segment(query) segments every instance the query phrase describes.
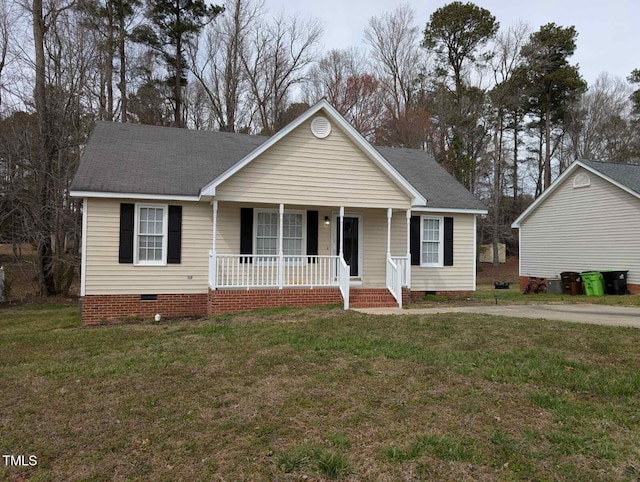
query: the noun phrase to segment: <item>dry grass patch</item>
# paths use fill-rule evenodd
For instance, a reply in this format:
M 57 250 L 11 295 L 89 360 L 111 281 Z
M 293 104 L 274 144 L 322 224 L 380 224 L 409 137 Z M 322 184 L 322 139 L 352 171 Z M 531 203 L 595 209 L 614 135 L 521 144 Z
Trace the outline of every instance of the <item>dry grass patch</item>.
M 210 320 L 137 324 L 78 329 L 79 317 L 68 306 L 0 310 L 0 449 L 4 454 L 37 454 L 37 468 L 0 467 L 0 478 L 50 480 L 207 480 L 320 479 L 375 480 L 440 479 L 459 480 L 530 479 L 623 480 L 632 478 L 639 465 L 640 330 L 455 314 L 430 316 L 372 317 L 335 308 L 263 310 Z

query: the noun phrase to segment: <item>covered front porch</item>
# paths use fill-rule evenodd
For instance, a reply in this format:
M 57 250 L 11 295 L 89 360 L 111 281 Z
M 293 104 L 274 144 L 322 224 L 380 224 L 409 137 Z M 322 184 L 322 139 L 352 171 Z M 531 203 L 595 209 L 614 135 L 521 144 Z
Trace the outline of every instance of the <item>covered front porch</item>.
M 410 254 L 410 210 L 379 209 L 344 206 L 314 206 L 256 205 L 252 207 L 247 203 L 219 202 L 213 199 L 213 241 L 209 256 L 208 284 L 211 291 L 235 290 L 315 290 L 318 294 L 338 289 L 345 309 L 349 308 L 352 289 L 385 289 L 401 308 L 403 302 L 403 292 L 410 288 L 411 271 Z

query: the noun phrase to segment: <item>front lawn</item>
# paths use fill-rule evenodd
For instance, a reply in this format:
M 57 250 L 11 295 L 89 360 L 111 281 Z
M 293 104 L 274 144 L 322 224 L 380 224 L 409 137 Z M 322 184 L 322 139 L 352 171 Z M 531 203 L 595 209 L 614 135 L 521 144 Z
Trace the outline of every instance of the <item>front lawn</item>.
M 137 324 L 82 328 L 73 307 L 0 309 L 0 451 L 5 454 L 38 456 L 36 467 L 7 467 L 0 459 L 0 480 L 264 480 L 341 478 L 355 480 L 461 479 L 636 480 L 640 475 L 640 330 L 460 314 L 373 317 L 334 308 L 259 311 L 207 320 Z
M 584 295 L 572 296 L 563 294 L 533 293 L 525 295 L 520 292 L 518 285 L 512 285 L 510 289 L 498 290 L 494 289 L 493 285 L 478 285 L 477 291 L 470 293 L 457 293 L 426 295 L 422 299 L 414 300 L 406 308 L 422 308 L 442 306 L 465 306 L 503 304 L 564 304 L 585 303 L 620 306 L 640 306 L 640 294 L 620 295 L 588 296 Z

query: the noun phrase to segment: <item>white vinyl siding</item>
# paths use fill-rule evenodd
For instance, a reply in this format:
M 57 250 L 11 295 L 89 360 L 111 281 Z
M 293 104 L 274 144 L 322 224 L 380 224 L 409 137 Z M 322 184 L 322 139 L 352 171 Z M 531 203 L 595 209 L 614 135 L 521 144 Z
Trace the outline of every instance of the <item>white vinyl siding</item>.
M 310 204 L 329 206 L 345 205 L 354 208 L 380 207 L 381 208 L 410 208 L 411 199 L 386 172 L 377 165 L 334 124 L 330 134 L 326 139 L 317 139 L 310 131 L 310 120 L 297 128 L 216 188 L 216 198 L 221 201 L 232 201 L 258 204 L 263 203 L 294 205 Z
M 144 266 L 118 263 L 119 244 L 120 203 L 135 203 L 135 200 L 89 198 L 87 211 L 86 288 L 86 295 L 107 294 L 143 294 L 206 293 L 208 286 L 208 254 L 212 244 L 212 208 L 210 203 L 202 202 L 170 202 L 182 206 L 182 244 L 180 264 L 170 264 L 162 266 Z
M 118 263 L 120 202 L 135 202 L 131 200 L 88 199 L 87 240 L 86 294 L 205 293 L 208 286 L 208 253 L 212 246 L 212 205 L 206 202 L 175 202 L 183 206 L 181 263 L 162 266 L 139 266 Z M 443 214 L 454 217 L 454 265 L 435 269 L 412 266 L 412 290 L 473 290 L 473 215 Z M 385 287 L 387 227 L 386 209 L 347 209 L 362 215 L 363 249 L 363 287 Z M 259 210 L 274 210 L 274 205 L 219 202 L 217 248 L 219 254 L 240 254 L 240 207 L 250 207 Z M 325 215 L 333 219 L 335 208 L 301 205 L 286 206 L 287 213 L 314 210 L 319 211 L 318 242 L 318 255 L 331 255 L 333 239 L 331 226 L 324 225 Z M 392 213 L 392 256 L 404 256 L 406 252 L 406 219 L 404 209 Z M 290 231 L 292 240 L 297 240 L 300 229 L 293 226 Z M 306 250 L 305 227 L 303 222 L 302 231 L 302 250 Z
M 569 177 L 523 221 L 520 230 L 520 276 L 558 277 L 561 272 L 611 269 L 618 270 L 629 270 L 628 283 L 640 284 L 640 200 L 598 176 L 579 167 Z M 584 174 L 588 174 L 590 186 L 574 187 L 575 177 L 582 176 L 577 185 L 584 184 Z
M 429 213 L 428 217 L 438 217 L 442 219 L 449 217 L 453 217 L 453 265 L 436 267 L 411 266 L 411 289 L 415 291 L 471 291 L 475 289 L 474 284 L 475 261 L 474 254 L 474 215 L 453 213 Z M 441 221 L 440 229 L 444 231 L 444 222 Z M 419 215 L 419 211 L 415 211 L 413 215 Z

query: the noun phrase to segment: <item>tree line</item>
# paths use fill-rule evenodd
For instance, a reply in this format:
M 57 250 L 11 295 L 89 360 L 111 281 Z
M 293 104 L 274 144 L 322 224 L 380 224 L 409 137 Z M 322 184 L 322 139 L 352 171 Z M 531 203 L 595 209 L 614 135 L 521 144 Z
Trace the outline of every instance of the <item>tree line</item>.
M 362 35 L 364 46 L 322 51 L 322 27 L 316 19 L 269 13 L 259 0 L 229 0 L 218 6 L 199 0 L 28 0 L 22 3 L 0 0 L 0 243 L 12 243 L 16 258 L 23 242 L 36 246 L 38 281 L 42 295 L 67 294 L 78 272 L 81 222 L 81 201 L 69 197 L 69 186 L 90 131 L 96 120 L 272 135 L 321 98 L 326 98 L 364 137 L 376 145 L 416 148 L 427 151 L 466 187 L 486 201 L 490 213 L 480 224 L 480 242 L 506 242 L 516 250 L 510 222 L 576 158 L 616 162 L 638 162 L 640 157 L 640 70 L 633 70 L 626 80 L 603 74 L 589 87 L 571 59 L 577 48 L 578 33 L 574 27 L 548 23 L 535 30 L 525 22 L 502 27 L 493 13 L 472 3 L 452 2 L 434 11 L 425 26 L 415 24 L 415 13 L 408 5 L 370 18 Z

